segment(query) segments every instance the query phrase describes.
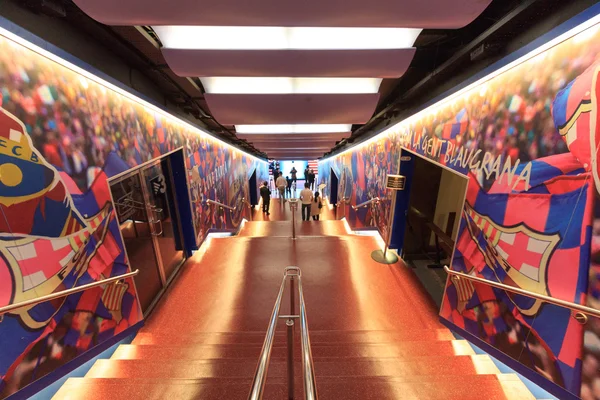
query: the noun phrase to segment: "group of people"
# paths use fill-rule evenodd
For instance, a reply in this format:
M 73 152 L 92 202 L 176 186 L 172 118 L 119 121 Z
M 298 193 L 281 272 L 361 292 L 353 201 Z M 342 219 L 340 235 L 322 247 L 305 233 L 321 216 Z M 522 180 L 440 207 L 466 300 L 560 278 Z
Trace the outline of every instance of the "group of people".
M 304 185 L 304 189 L 300 193 L 299 198 L 302 203 L 302 221 L 309 221 L 311 217 L 315 220 L 319 220 L 321 211 L 323 206 L 320 195 L 318 191 L 312 192 L 310 183 L 307 180 Z M 262 198 L 262 211 L 268 215 L 269 214 L 271 191 L 268 186 L 268 182 L 264 182 L 260 190 L 260 194 Z M 288 188 L 289 178 L 284 178 L 281 172 L 279 172 L 276 182 L 276 186 L 283 204 L 285 201 L 285 193 Z

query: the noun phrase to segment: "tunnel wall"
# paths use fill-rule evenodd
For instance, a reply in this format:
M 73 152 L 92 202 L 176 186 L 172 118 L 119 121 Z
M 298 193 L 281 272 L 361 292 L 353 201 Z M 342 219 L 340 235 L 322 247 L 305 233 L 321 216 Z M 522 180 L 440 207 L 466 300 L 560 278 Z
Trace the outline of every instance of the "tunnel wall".
M 591 229 L 600 219 L 600 209 L 594 206 L 598 192 L 597 136 L 600 132 L 597 119 L 600 69 L 600 50 L 599 7 L 595 6 L 523 49 L 494 65 L 477 77 L 445 94 L 415 114 L 358 145 L 319 163 L 320 182 L 328 184 L 331 168 L 343 176 L 338 193 L 350 198 L 354 205 L 376 196 L 387 198 L 381 206 L 355 212 L 348 205 L 347 214 L 351 227 L 375 226 L 384 236 L 390 199 L 385 189 L 385 174 L 398 172 L 400 148 L 405 148 L 469 177 L 468 188 L 451 269 L 571 302 L 600 308 L 598 249 L 596 244 L 600 236 Z M 578 395 L 593 399 L 592 385 L 599 383 L 598 366 L 600 323 L 594 317 L 585 325 L 580 324 L 567 309 L 547 304 L 485 285 L 448 279 L 439 318 L 443 323 L 562 398 Z M 587 21 L 595 21 L 592 26 L 575 35 L 562 35 Z
M 183 146 L 189 187 L 193 199 L 212 199 L 234 206 L 243 197 L 248 198 L 249 178 L 256 169 L 258 180 L 268 180 L 267 163 L 223 143 L 203 131 L 149 103 L 122 88 L 54 55 L 51 44 L 41 49 L 0 27 L 0 249 L 0 306 L 16 303 L 125 273 L 130 271 L 109 191 L 108 178 Z M 135 328 L 142 320 L 133 281 L 129 279 L 116 285 L 106 285 L 6 314 L 0 322 L 0 399 L 54 372 L 71 366 Z M 239 208 L 235 213 L 225 215 L 199 203 L 192 203 L 195 231 L 194 243 L 199 244 L 210 228 L 234 229 L 242 219 Z

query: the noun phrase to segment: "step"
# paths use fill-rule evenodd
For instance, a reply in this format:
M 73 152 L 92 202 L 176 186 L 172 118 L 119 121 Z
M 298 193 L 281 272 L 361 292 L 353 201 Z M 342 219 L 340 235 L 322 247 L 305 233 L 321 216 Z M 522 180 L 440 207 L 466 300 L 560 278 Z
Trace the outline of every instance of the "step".
M 433 376 L 412 376 L 401 378 L 316 378 L 319 400 L 363 400 L 367 399 L 388 400 L 404 399 L 411 400 L 535 400 L 515 374 L 504 374 L 502 375 L 466 375 L 458 379 L 454 376 L 437 375 Z M 222 380 L 218 382 L 192 379 L 160 380 L 144 378 L 128 379 L 82 378 L 69 378 L 53 398 L 57 400 L 102 400 L 106 399 L 147 400 L 178 399 L 176 400 L 199 399 L 211 400 L 215 399 L 246 400 L 252 383 L 248 380 Z M 287 387 L 286 383 L 267 383 L 264 400 L 286 399 Z
M 472 356 L 437 356 L 415 357 L 408 359 L 390 358 L 380 359 L 376 358 L 326 359 L 314 361 L 316 377 L 388 376 L 400 377 L 414 375 L 458 375 L 481 374 L 495 374 L 499 372 L 489 357 L 485 355 L 476 355 Z M 111 360 L 97 360 L 88 372 L 85 377 L 108 378 L 129 378 L 142 377 L 160 379 L 238 378 L 251 377 L 255 373 L 256 360 Z M 284 377 L 286 372 L 286 361 L 272 360 L 269 367 L 269 377 Z M 298 359 L 295 366 L 300 371 L 301 365 Z
M 391 344 L 375 344 L 363 343 L 343 345 L 312 343 L 311 347 L 314 360 L 327 357 L 351 358 L 362 357 L 375 357 L 382 358 L 391 357 L 400 358 L 433 355 L 443 356 L 462 355 L 471 355 L 475 354 L 468 342 L 461 340 L 454 340 L 450 341 L 433 341 L 423 345 L 419 342 L 399 342 Z M 252 344 L 248 345 L 232 344 L 223 344 L 219 345 L 203 345 L 183 346 L 169 345 L 165 346 L 157 345 L 120 345 L 110 359 L 119 359 L 123 360 L 132 359 L 161 360 L 165 359 L 174 360 L 231 359 L 238 359 L 245 358 L 258 359 L 263 345 Z M 285 359 L 287 352 L 287 346 L 279 344 L 272 349 L 271 359 Z M 296 356 L 300 356 L 300 346 L 295 343 L 294 348 Z
M 121 379 L 105 379 L 69 378 L 54 396 L 52 400 L 104 400 L 108 399 L 119 400 L 156 400 L 175 399 L 179 400 L 196 399 L 210 400 L 214 399 L 241 400 L 247 400 L 251 386 L 251 382 L 200 383 L 193 380 Z M 262 400 L 280 400 L 286 398 L 287 390 L 287 384 L 268 384 Z
M 453 340 L 454 336 L 448 329 L 409 329 L 400 331 L 313 331 L 309 332 L 311 343 L 384 343 L 408 341 L 422 341 Z M 264 340 L 264 335 L 254 334 L 228 333 L 187 333 L 174 336 L 170 334 L 160 334 L 145 332 L 139 332 L 134 340 L 133 344 L 153 345 L 214 344 L 246 343 L 262 344 Z M 276 337 L 281 340 L 285 340 L 285 335 L 281 333 Z

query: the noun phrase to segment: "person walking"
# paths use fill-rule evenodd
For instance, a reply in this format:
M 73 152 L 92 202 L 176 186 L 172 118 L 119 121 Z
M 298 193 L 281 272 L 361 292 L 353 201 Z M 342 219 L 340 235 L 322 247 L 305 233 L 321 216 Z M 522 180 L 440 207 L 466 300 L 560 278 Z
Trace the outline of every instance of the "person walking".
M 297 180 L 297 171 L 295 167 L 292 167 L 292 168 L 290 172 L 291 177 L 294 182 L 298 181 Z
M 308 173 L 308 177 L 307 178 L 308 182 L 310 185 L 310 189 L 313 190 L 314 190 L 315 178 L 315 174 L 313 170 L 314 169 L 310 169 Z
M 286 178 L 287 185 L 286 189 L 286 193 L 288 196 L 288 198 L 291 198 L 292 192 L 291 194 L 292 183 L 292 179 L 290 179 L 287 175 Z
M 313 199 L 313 193 L 309 188 L 309 184 L 305 183 L 304 188 L 300 193 L 300 199 L 302 202 L 302 221 L 309 221 L 311 214 L 311 206 Z
M 268 186 L 268 182 L 265 181 L 261 187 L 260 189 L 260 193 L 262 200 L 262 209 L 263 213 L 266 213 L 266 215 L 270 215 L 269 211 L 270 205 L 270 198 L 271 192 Z
M 283 177 L 281 172 L 279 172 L 279 174 L 276 183 L 282 203 L 283 204 L 285 197 L 285 191 L 287 186 L 287 182 L 285 178 Z
M 318 221 L 320 217 L 321 210 L 323 205 L 318 191 L 317 190 L 314 194 L 314 198 L 312 203 L 311 206 L 311 215 L 313 219 L 314 220 Z

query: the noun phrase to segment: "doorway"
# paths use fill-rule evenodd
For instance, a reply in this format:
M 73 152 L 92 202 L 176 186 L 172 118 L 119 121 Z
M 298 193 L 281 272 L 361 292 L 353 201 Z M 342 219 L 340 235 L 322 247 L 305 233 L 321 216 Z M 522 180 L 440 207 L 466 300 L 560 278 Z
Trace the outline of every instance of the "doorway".
M 464 204 L 468 182 L 467 177 L 415 154 L 410 153 L 414 160 L 404 236 L 403 258 L 413 269 L 424 287 L 439 307 L 443 297 L 447 276 L 442 266 L 450 264 L 454 250 L 459 228 L 462 211 Z
M 180 221 L 175 195 L 170 159 L 168 155 L 149 162 L 110 179 L 109 184 L 127 255 L 132 269 L 138 269 L 139 273 L 135 278 L 137 291 L 144 316 L 149 314 L 166 287 L 186 258 L 179 221 Z
M 333 169 L 331 169 L 330 172 L 330 181 L 329 200 L 329 204 L 333 205 L 335 208 L 338 201 L 338 179 Z
M 257 173 L 256 169 L 255 169 L 250 178 L 249 183 L 249 189 L 250 203 L 253 207 L 257 205 L 258 205 L 258 190 Z M 261 184 L 262 186 L 262 181 Z

